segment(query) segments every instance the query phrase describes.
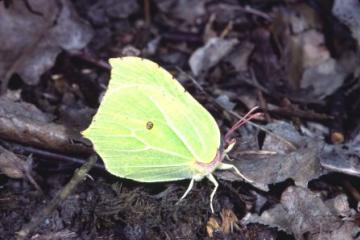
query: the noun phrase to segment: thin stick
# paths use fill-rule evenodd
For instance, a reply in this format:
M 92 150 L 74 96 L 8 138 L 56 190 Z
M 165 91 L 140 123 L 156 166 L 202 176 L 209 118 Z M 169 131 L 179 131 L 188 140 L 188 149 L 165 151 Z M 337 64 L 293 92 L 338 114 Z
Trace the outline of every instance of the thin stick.
M 150 8 L 150 3 L 149 1 L 151 0 L 144 0 L 144 14 L 145 22 L 147 26 L 150 26 L 151 21 Z
M 264 117 L 267 122 L 272 122 L 272 120 L 269 114 L 266 101 L 264 97 L 264 95 L 260 88 L 259 90 L 257 87 L 256 91 L 260 104 L 260 106 L 264 114 Z
M 74 157 L 72 156 L 59 153 L 49 150 L 37 148 L 35 147 L 27 146 L 17 142 L 8 140 L 4 140 L 0 138 L 0 148 L 1 146 L 10 151 L 14 152 L 16 154 L 27 155 L 31 155 L 35 159 L 41 159 L 52 160 L 61 162 L 65 161 L 73 163 L 80 165 L 84 164 L 87 160 L 86 158 L 78 157 Z M 101 170 L 105 170 L 105 167 L 101 164 L 96 163 L 93 167 Z
M 273 21 L 273 17 L 270 16 L 270 15 L 263 12 L 257 9 L 255 9 L 249 6 L 248 5 L 244 7 L 235 5 L 225 4 L 220 4 L 218 5 L 220 8 L 224 8 L 231 7 L 232 10 L 237 10 L 250 14 L 260 17 L 268 21 Z
M 87 173 L 91 170 L 92 166 L 96 163 L 97 157 L 96 155 L 92 155 L 89 159 L 89 161 L 76 170 L 73 176 L 63 189 L 57 193 L 55 197 L 50 201 L 48 205 L 32 218 L 30 222 L 23 226 L 21 230 L 17 234 L 17 240 L 21 240 L 26 239 L 28 235 L 38 227 L 54 210 L 57 206 L 67 198 L 81 181 L 86 177 Z
M 32 176 L 31 174 L 32 162 L 33 159 L 31 153 L 27 158 L 25 167 L 24 171 L 25 175 L 29 181 L 37 190 L 38 191 L 43 195 L 44 195 L 44 193 L 40 186 L 39 186 L 35 180 Z

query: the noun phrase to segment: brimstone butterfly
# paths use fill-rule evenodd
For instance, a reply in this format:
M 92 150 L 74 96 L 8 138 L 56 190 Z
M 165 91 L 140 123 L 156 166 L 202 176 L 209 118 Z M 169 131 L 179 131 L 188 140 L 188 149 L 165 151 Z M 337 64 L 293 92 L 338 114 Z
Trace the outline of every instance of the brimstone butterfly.
M 207 177 L 215 186 L 210 198 L 210 205 L 213 213 L 212 199 L 219 185 L 211 173 L 216 169 L 234 169 L 241 177 L 245 179 L 235 166 L 221 162 L 226 154 L 222 142 L 219 128 L 215 120 L 205 108 L 193 98 L 171 74 L 152 61 L 136 57 L 110 58 L 110 63 L 112 67 L 111 78 L 106 92 L 89 128 L 84 131 L 82 135 L 91 140 L 97 153 L 102 157 L 106 169 L 113 175 L 141 182 L 160 182 L 191 179 L 189 187 L 181 198 L 182 199 L 188 194 L 192 187 L 194 182 Z M 233 130 L 247 120 L 243 118 Z M 230 143 L 229 137 L 225 136 L 225 143 Z

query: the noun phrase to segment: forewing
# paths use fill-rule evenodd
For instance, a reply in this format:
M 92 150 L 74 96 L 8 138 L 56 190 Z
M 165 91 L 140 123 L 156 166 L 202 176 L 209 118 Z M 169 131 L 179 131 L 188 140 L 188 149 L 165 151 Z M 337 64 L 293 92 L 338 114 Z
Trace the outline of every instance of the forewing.
M 104 160 L 107 169 L 113 174 L 118 176 L 146 182 L 165 181 L 192 178 L 196 171 L 194 166 L 195 161 L 208 163 L 213 160 L 220 143 L 220 132 L 214 119 L 169 73 L 151 61 L 133 57 L 127 57 L 118 59 L 112 59 L 111 64 L 113 68 L 110 82 L 106 93 L 90 127 L 84 132 L 84 136 L 92 140 L 96 150 Z

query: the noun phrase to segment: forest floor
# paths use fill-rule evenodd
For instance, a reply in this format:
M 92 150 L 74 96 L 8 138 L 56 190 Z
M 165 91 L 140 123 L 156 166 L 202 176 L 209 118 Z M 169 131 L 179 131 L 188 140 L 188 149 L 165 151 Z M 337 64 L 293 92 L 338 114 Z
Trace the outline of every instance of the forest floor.
M 360 235 L 358 205 L 360 198 L 360 86 L 359 82 L 360 4 L 357 0 L 342 1 L 250 0 L 246 1 L 176 0 L 121 0 L 52 0 L 0 1 L 0 173 L 0 239 L 85 239 L 251 239 L 358 239 Z M 88 127 L 109 81 L 111 69 L 108 58 L 134 55 L 150 59 L 166 69 L 213 115 L 223 134 L 252 107 L 259 106 L 264 117 L 243 126 L 236 132 L 237 144 L 230 153 L 231 161 L 252 183 L 245 182 L 231 171 L 215 171 L 220 186 L 214 198 L 215 214 L 211 213 L 208 200 L 214 185 L 208 181 L 196 182 L 194 188 L 184 200 L 176 204 L 188 186 L 189 180 L 161 183 L 142 183 L 115 177 L 105 170 L 100 159 L 84 179 L 50 212 L 43 211 L 71 179 L 76 169 L 86 162 L 92 151 L 89 142 L 81 137 L 80 132 Z M 31 226 L 39 216 L 44 220 Z

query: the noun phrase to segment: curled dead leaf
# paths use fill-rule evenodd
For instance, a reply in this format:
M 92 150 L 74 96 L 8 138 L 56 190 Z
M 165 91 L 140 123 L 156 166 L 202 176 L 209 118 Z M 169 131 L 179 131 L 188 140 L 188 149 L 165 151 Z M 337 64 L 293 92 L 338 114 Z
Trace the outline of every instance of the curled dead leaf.
M 22 160 L 17 156 L 15 154 L 0 146 L 0 172 L 11 178 L 20 179 L 24 177 L 25 161 Z

